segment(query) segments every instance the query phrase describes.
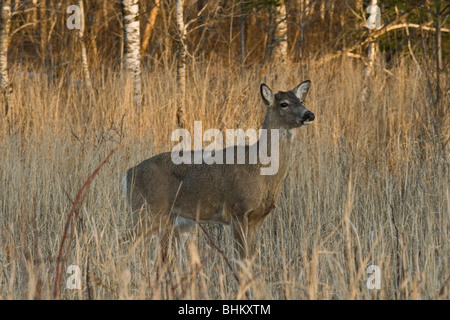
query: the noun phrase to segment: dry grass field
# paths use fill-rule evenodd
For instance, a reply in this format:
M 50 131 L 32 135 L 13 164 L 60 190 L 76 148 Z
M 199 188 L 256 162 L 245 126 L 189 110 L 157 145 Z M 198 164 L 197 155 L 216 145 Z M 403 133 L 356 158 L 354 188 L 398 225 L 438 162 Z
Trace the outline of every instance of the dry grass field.
M 317 115 L 315 123 L 298 129 L 291 165 L 277 209 L 266 220 L 259 235 L 259 255 L 243 270 L 237 267 L 229 227 L 197 226 L 183 253 L 174 257 L 174 262 L 168 266 L 161 265 L 158 238 L 150 238 L 133 246 L 119 241 L 128 228 L 130 220 L 122 190 L 121 179 L 128 168 L 157 153 L 170 150 L 176 143 L 170 141 L 170 134 L 175 129 L 176 85 L 174 67 L 152 67 L 144 70 L 144 108 L 139 116 L 133 111 L 130 89 L 119 72 L 106 68 L 92 71 L 95 91 L 90 96 L 75 74 L 53 83 L 38 73 L 24 73 L 15 67 L 10 72 L 14 88 L 13 105 L 8 118 L 0 121 L 0 299 L 368 299 L 450 299 L 449 236 L 450 189 L 449 184 L 449 98 L 444 96 L 440 111 L 435 108 L 425 72 L 402 62 L 388 73 L 378 69 L 365 100 L 360 96 L 363 89 L 362 66 L 353 60 L 333 61 L 316 67 L 312 60 L 302 65 L 289 65 L 287 70 L 276 68 L 242 70 L 205 62 L 190 66 L 187 84 L 187 123 L 191 131 L 195 120 L 203 121 L 203 129 L 261 128 L 264 111 L 258 87 L 263 81 L 276 91 L 291 89 L 303 80 L 310 79 L 312 84 L 305 106 Z M 65 233 L 65 227 L 73 202 L 89 176 L 115 147 L 121 146 L 100 170 L 78 203 Z M 379 266 L 381 289 L 367 288 L 369 265 Z M 69 265 L 78 265 L 80 273 L 80 289 L 65 288 L 71 275 L 67 272 Z M 58 256 L 60 260 L 60 276 L 55 290 Z M 445 77 L 443 87 L 448 87 L 449 80 Z M 66 240 L 60 254 L 63 236 Z

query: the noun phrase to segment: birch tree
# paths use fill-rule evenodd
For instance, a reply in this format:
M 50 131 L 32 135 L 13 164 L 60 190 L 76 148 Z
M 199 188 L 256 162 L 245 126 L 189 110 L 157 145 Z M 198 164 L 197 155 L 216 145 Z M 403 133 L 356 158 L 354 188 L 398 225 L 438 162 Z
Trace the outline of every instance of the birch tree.
M 282 1 L 276 10 L 275 15 L 276 15 L 275 20 L 275 27 L 273 56 L 276 62 L 287 63 L 287 22 L 286 7 L 284 1 Z
M 378 1 L 376 0 L 372 0 L 366 11 L 370 15 L 367 21 L 367 26 L 369 30 L 369 36 L 371 36 L 374 29 L 375 30 L 380 29 L 381 25 L 381 14 L 379 6 L 377 5 Z M 376 39 L 370 41 L 368 47 L 368 65 L 366 69 L 366 73 L 365 75 L 367 79 L 372 75 L 375 64 L 376 57 L 376 53 L 378 50 L 378 43 Z
M 11 29 L 11 21 L 12 13 L 11 0 L 4 0 L 1 2 L 1 6 L 0 37 L 0 89 L 4 100 L 5 108 L 5 115 L 7 115 L 9 108 L 11 104 L 11 100 L 12 90 L 9 78 L 8 70 L 7 68 L 8 60 L 7 56 Z
M 124 49 L 125 53 L 124 58 L 124 66 L 127 76 L 133 82 L 133 105 L 139 113 L 141 106 L 141 99 L 142 83 L 141 76 L 140 53 L 140 34 L 139 11 L 139 0 L 122 0 L 121 5 L 122 3 Z
M 184 21 L 184 15 L 183 10 L 184 0 L 176 0 L 176 22 L 178 31 L 177 44 L 178 42 L 177 63 L 177 110 L 176 114 L 177 120 L 177 125 L 181 128 L 183 128 L 185 123 L 185 109 L 186 87 L 186 60 L 187 54 L 185 45 L 186 37 L 186 27 Z
M 88 61 L 86 49 L 86 43 L 84 33 L 85 35 L 85 14 L 84 9 L 83 0 L 79 0 L 78 5 L 79 3 L 80 11 L 80 24 L 79 37 L 81 48 L 81 55 L 82 59 L 83 71 L 87 87 L 89 91 L 90 93 L 92 89 L 92 84 L 90 74 Z
M 178 48 L 177 53 L 177 110 L 176 114 L 177 124 L 180 128 L 183 128 L 185 124 L 185 115 L 186 93 L 186 76 L 187 54 L 188 56 L 186 41 L 189 27 L 200 19 L 202 14 L 208 6 L 208 3 L 204 5 L 202 9 L 199 10 L 196 17 L 185 23 L 184 18 L 184 0 L 176 0 L 176 6 L 175 10 L 177 30 L 177 44 Z M 194 29 L 190 29 L 191 32 Z M 196 50 L 194 52 L 195 55 Z

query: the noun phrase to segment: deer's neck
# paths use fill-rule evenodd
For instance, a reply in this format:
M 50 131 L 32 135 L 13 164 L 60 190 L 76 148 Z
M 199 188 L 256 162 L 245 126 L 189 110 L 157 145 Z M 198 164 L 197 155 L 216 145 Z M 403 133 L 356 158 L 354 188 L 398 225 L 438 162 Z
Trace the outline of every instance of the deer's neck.
M 292 151 L 292 147 L 295 133 L 293 129 L 287 129 L 283 127 L 271 117 L 270 112 L 267 113 L 263 126 L 267 135 L 267 139 L 260 139 L 258 142 L 258 147 L 267 149 L 266 154 L 272 158 L 272 161 L 278 160 L 278 170 L 274 174 L 266 176 L 266 179 L 271 180 L 270 183 L 281 183 L 286 175 L 289 165 Z

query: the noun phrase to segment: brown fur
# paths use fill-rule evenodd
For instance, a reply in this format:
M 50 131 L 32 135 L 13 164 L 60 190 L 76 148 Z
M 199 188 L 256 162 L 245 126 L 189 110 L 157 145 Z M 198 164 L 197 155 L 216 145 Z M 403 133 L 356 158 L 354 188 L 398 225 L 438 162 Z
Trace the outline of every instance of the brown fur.
M 234 146 L 235 161 L 237 156 L 237 148 L 245 148 L 246 164 L 173 164 L 170 152 L 159 154 L 128 170 L 126 177 L 126 195 L 133 214 L 133 222 L 138 235 L 145 235 L 164 229 L 169 230 L 174 227 L 175 233 L 178 237 L 183 234 L 188 235 L 193 223 L 177 223 L 177 217 L 183 217 L 182 221 L 194 221 L 226 224 L 232 227 L 237 250 L 242 260 L 254 254 L 256 232 L 264 220 L 275 208 L 280 196 L 283 179 L 287 174 L 293 141 L 289 138 L 293 129 L 301 126 L 306 121 L 313 120 L 315 116 L 303 106 L 302 102 L 309 88 L 310 82 L 306 81 L 290 91 L 273 94 L 267 86 L 261 85 L 261 95 L 268 109 L 262 129 L 282 129 L 280 133 L 278 173 L 271 175 L 260 175 L 260 168 L 264 166 L 258 160 L 257 164 L 249 164 L 249 146 Z M 268 144 L 270 150 L 270 130 L 268 130 Z M 224 159 L 228 149 L 224 149 Z M 259 140 L 256 147 L 260 147 Z M 288 103 L 287 107 L 282 103 Z

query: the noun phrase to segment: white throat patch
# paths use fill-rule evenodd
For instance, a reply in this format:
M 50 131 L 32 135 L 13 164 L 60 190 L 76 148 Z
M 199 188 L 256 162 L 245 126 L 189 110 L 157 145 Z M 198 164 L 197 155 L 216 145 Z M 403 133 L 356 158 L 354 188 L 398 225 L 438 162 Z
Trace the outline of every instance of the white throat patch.
M 281 139 L 285 140 L 290 142 L 294 140 L 295 136 L 295 129 L 287 129 L 283 127 L 281 127 L 280 130 L 280 135 Z

